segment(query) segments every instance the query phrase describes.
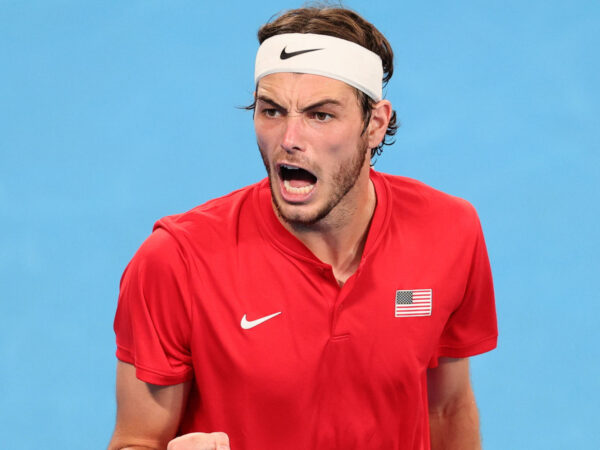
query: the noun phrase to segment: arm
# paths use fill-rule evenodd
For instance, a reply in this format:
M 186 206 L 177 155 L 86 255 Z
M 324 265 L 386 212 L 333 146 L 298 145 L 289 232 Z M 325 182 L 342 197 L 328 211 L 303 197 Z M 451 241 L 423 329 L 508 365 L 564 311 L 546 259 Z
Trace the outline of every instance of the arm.
M 189 433 L 174 439 L 185 408 L 186 400 L 189 393 L 191 382 L 187 382 L 170 386 L 159 386 L 143 382 L 136 377 L 136 370 L 133 365 L 118 361 L 117 366 L 117 418 L 114 432 L 108 450 L 184 450 L 229 449 L 229 440 L 227 434 L 221 432 L 207 433 Z
M 427 370 L 431 445 L 432 450 L 481 450 L 481 443 L 479 433 L 479 422 L 477 408 L 469 377 L 469 363 L 468 358 L 455 359 L 451 358 L 440 358 L 438 367 Z
M 187 382 L 171 386 L 159 386 L 143 382 L 136 378 L 134 365 L 118 361 L 116 386 L 117 400 L 117 415 L 115 428 L 108 450 L 126 449 L 167 449 L 168 442 L 175 437 L 184 409 L 191 382 Z

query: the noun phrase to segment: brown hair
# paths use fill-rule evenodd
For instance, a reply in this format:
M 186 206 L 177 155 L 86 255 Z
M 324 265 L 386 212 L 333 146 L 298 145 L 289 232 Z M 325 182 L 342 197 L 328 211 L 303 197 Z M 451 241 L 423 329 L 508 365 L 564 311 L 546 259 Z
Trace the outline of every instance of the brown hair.
M 286 33 L 310 33 L 328 35 L 353 42 L 364 47 L 380 56 L 382 60 L 383 72 L 383 84 L 386 85 L 393 75 L 393 51 L 387 39 L 371 24 L 354 11 L 345 8 L 322 6 L 313 6 L 286 11 L 273 18 L 259 29 L 257 35 L 260 45 L 265 40 L 273 36 Z M 382 153 L 384 145 L 390 145 L 394 142 L 389 140 L 397 132 L 396 112 L 392 111 L 391 118 L 384 138 L 380 145 L 371 149 L 371 158 Z M 375 101 L 362 92 L 356 89 L 358 100 L 363 112 L 364 125 L 363 134 L 366 130 L 371 117 L 371 111 Z M 254 109 L 255 102 L 247 108 Z

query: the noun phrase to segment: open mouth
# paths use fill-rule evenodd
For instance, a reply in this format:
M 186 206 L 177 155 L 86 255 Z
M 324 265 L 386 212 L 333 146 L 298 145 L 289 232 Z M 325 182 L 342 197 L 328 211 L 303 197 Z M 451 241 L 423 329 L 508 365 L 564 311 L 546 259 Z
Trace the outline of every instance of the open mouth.
M 283 186 L 286 192 L 296 195 L 305 195 L 310 193 L 314 188 L 318 178 L 310 172 L 302 168 L 285 164 L 281 164 L 279 167 L 279 174 L 280 178 L 283 182 Z

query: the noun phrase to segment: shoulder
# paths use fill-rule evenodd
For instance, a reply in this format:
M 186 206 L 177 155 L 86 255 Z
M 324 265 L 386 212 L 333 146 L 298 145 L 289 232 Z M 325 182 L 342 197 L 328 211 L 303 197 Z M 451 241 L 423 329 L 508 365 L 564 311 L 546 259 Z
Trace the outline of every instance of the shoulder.
M 232 192 L 226 195 L 209 201 L 183 213 L 166 216 L 158 220 L 154 225 L 152 233 L 143 242 L 126 268 L 125 273 L 143 273 L 150 276 L 169 273 L 188 273 L 192 254 L 196 256 L 198 248 L 205 251 L 216 250 L 224 241 L 225 237 L 236 225 L 236 218 L 252 196 L 253 190 L 261 188 L 263 181 Z
M 389 189 L 391 206 L 394 211 L 401 211 L 404 217 L 411 217 L 417 220 L 434 221 L 445 226 L 449 224 L 467 226 L 479 226 L 479 219 L 476 211 L 472 204 L 464 199 L 444 192 L 434 188 L 420 181 L 406 177 L 380 173 Z
M 226 229 L 235 224 L 235 219 L 245 207 L 251 207 L 254 192 L 262 187 L 265 180 L 234 191 L 224 196 L 210 200 L 184 213 L 166 216 L 157 221 L 154 226 L 154 231 L 161 229 L 176 237 L 183 236 L 200 232 L 204 234 Z
M 419 232 L 436 236 L 445 236 L 453 239 L 474 237 L 481 233 L 481 226 L 477 212 L 471 203 L 464 199 L 438 190 L 420 181 L 411 178 L 385 174 L 380 174 L 387 188 L 389 197 L 388 204 L 392 221 Z

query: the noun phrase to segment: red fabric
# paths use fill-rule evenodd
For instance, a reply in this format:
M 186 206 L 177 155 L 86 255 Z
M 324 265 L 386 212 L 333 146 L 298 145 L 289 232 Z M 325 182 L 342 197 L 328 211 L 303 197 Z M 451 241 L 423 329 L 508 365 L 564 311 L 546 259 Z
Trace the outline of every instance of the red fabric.
M 308 249 L 282 227 L 273 213 L 267 180 L 181 214 L 162 219 L 131 261 L 123 276 L 115 325 L 118 358 L 136 366 L 139 379 L 154 384 L 168 385 L 194 379 L 181 433 L 196 431 L 226 431 L 234 448 L 248 450 L 270 448 L 303 449 L 314 448 L 429 449 L 426 368 L 436 366 L 439 356 L 466 357 L 495 348 L 497 332 L 491 274 L 480 225 L 474 209 L 467 202 L 442 193 L 413 180 L 371 172 L 378 201 L 359 268 L 340 289 L 329 266 L 316 259 Z M 394 317 L 396 290 L 432 289 L 432 315 L 427 317 Z M 282 313 L 247 331 L 239 325 L 244 314 L 251 321 L 278 312 Z

